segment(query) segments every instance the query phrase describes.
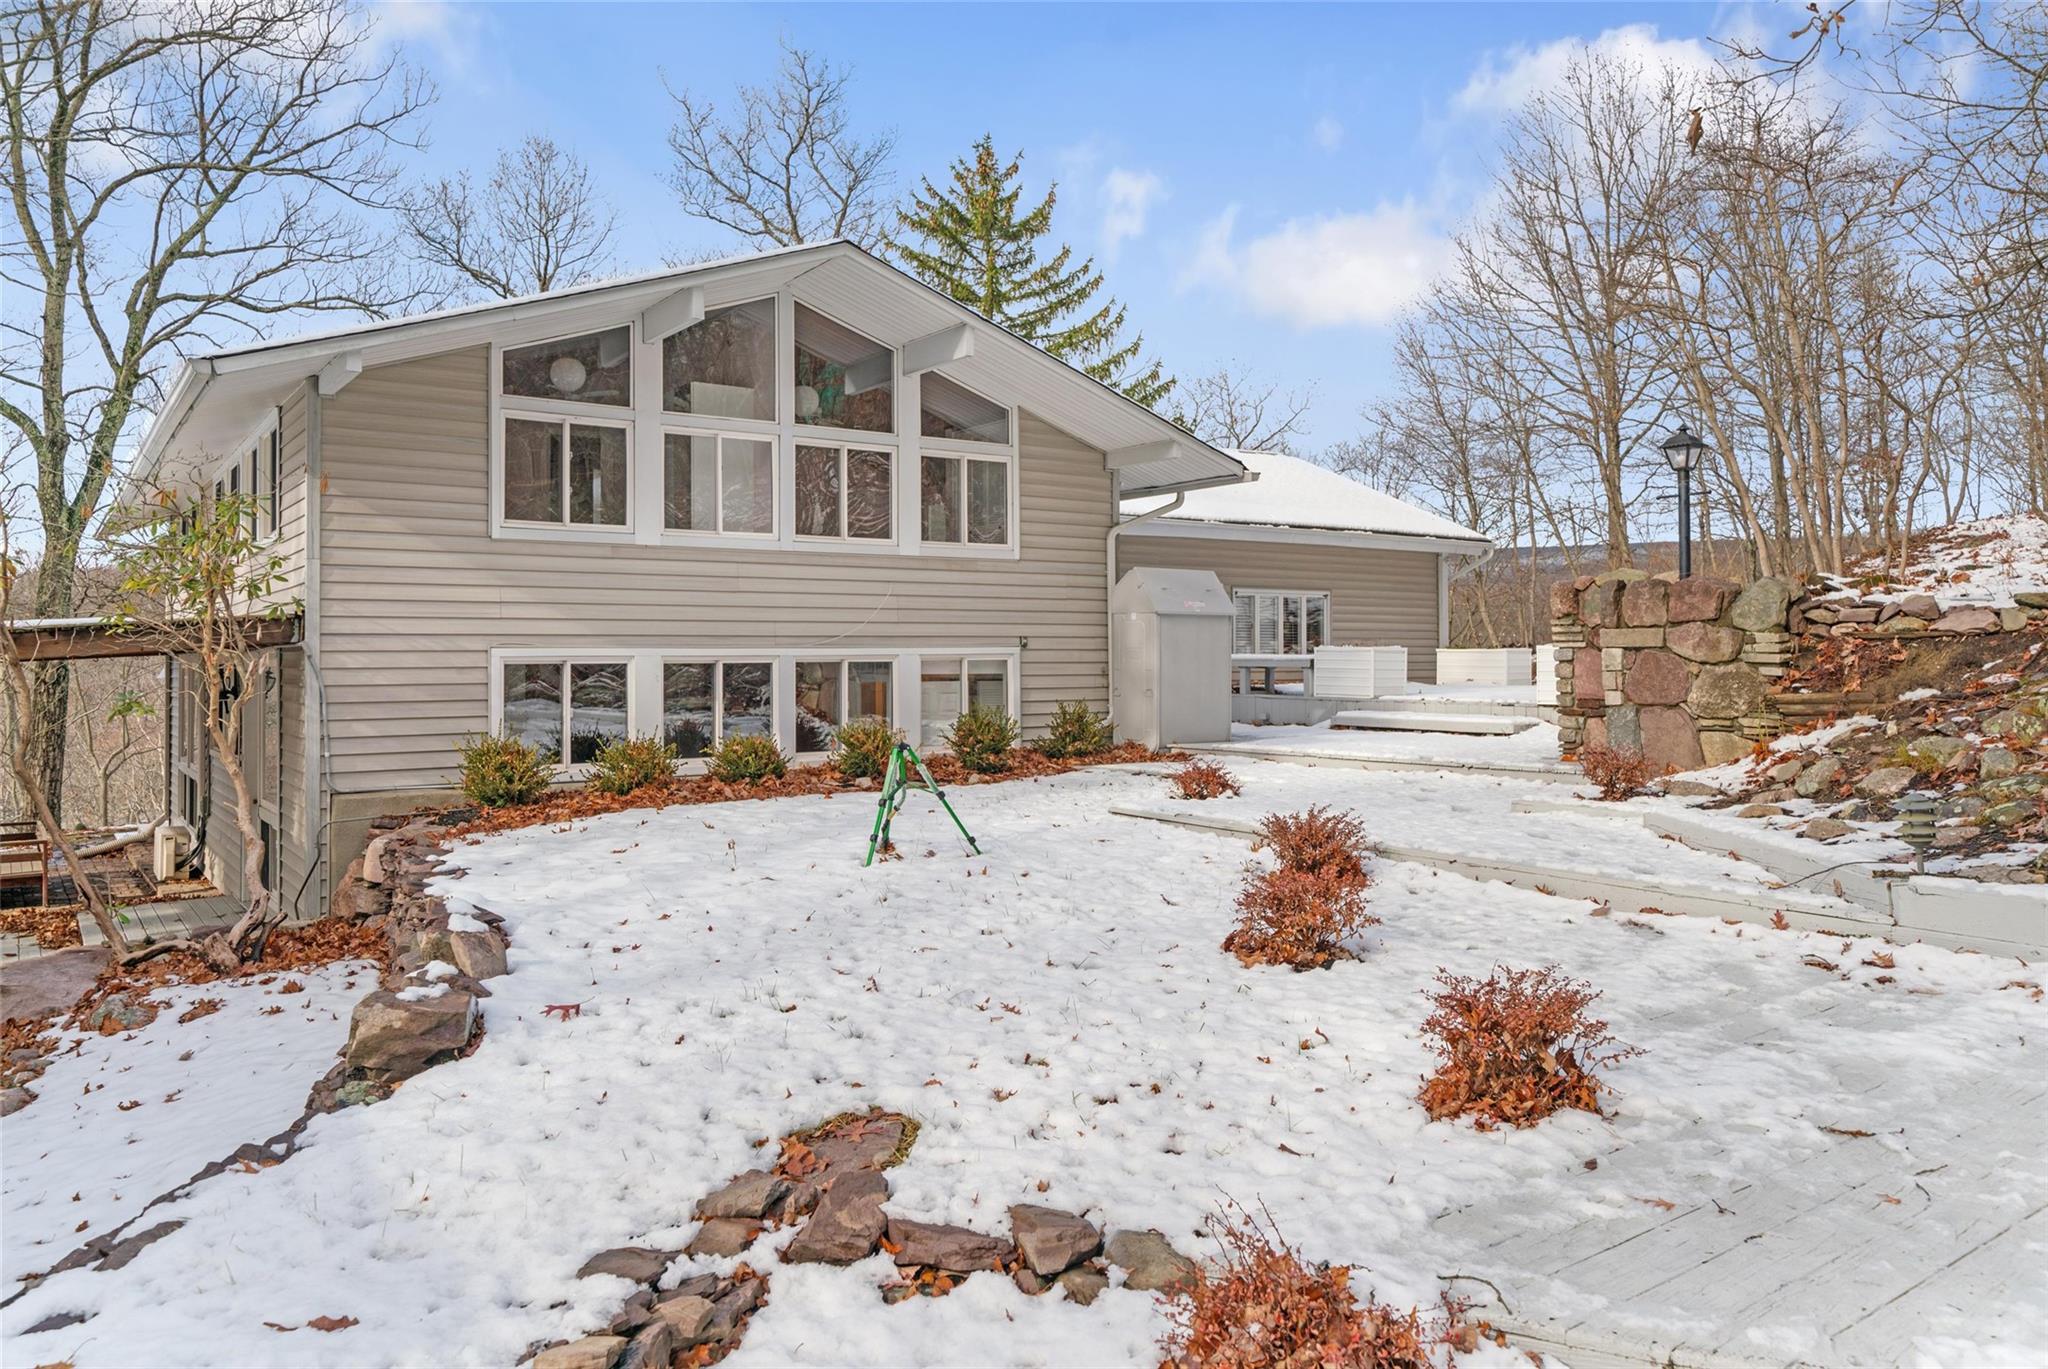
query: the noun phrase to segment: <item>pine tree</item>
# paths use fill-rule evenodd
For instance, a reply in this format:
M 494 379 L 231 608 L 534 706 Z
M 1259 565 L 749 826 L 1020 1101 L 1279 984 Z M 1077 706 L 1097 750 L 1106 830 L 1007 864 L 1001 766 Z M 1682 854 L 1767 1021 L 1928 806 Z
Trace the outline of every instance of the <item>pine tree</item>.
M 1040 258 L 1039 241 L 1051 234 L 1056 184 L 1036 206 L 1021 211 L 1020 155 L 1005 165 L 997 157 L 990 134 L 974 144 L 971 157 L 953 163 L 949 185 L 942 189 L 926 177 L 908 209 L 899 215 L 901 229 L 916 240 L 895 242 L 895 253 L 915 274 L 946 294 L 1150 408 L 1158 405 L 1174 387 L 1158 361 L 1141 360 L 1142 333 L 1122 341 L 1127 308 L 1111 297 L 1096 301 L 1104 279 L 1091 257 L 1074 264 L 1072 246 L 1063 245 L 1047 259 Z

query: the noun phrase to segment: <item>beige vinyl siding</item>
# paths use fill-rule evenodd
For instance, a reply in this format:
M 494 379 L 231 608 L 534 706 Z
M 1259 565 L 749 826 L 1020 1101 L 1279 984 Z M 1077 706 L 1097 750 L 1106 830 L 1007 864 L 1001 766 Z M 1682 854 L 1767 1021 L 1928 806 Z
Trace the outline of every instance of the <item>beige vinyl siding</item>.
M 1206 570 L 1215 573 L 1230 592 L 1242 588 L 1330 592 L 1331 596 L 1331 642 L 1340 645 L 1399 645 L 1408 648 L 1409 679 L 1427 684 L 1435 681 L 1435 654 L 1438 643 L 1438 555 L 1428 552 L 1137 534 L 1118 537 L 1118 575 L 1136 566 Z
M 304 764 L 304 654 L 297 648 L 282 649 L 278 658 L 281 734 L 278 740 L 280 761 L 258 769 L 258 732 L 267 724 L 260 698 L 251 698 L 243 716 L 244 773 L 258 800 L 258 821 L 271 820 L 261 801 L 277 786 L 275 829 L 279 845 L 279 888 L 272 891 L 276 898 L 290 902 L 298 892 L 312 859 L 312 823 L 307 815 Z M 206 841 L 209 874 L 224 892 L 239 898 L 248 895 L 242 867 L 244 844 L 236 819 L 234 785 L 217 753 L 210 752 L 211 805 L 207 821 Z M 317 891 L 308 887 L 304 913 L 318 915 Z
M 304 598 L 307 560 L 307 388 L 295 388 L 279 409 L 278 426 L 280 441 L 279 506 L 277 534 L 270 550 L 283 561 L 277 597 L 284 602 Z
M 479 348 L 367 370 L 337 396 L 321 401 L 320 662 L 326 693 L 332 782 L 338 791 L 423 788 L 450 783 L 458 738 L 488 727 L 491 648 L 667 647 L 681 651 L 818 648 L 821 653 L 1015 647 L 1024 638 L 1019 692 L 1026 731 L 1039 729 L 1058 701 L 1076 698 L 1106 708 L 1105 542 L 1113 492 L 1101 455 L 1030 414 L 1019 414 L 1020 559 L 632 545 L 489 537 L 487 476 L 488 352 Z

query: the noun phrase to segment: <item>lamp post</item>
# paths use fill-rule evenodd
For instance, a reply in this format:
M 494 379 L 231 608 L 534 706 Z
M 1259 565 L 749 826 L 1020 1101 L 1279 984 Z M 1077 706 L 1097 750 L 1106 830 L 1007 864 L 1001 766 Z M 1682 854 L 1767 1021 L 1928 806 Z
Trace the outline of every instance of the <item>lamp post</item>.
M 1704 442 L 1681 422 L 1675 432 L 1661 444 L 1661 450 L 1668 464 L 1678 476 L 1678 572 L 1681 579 L 1691 575 L 1690 487 L 1692 470 L 1706 448 Z

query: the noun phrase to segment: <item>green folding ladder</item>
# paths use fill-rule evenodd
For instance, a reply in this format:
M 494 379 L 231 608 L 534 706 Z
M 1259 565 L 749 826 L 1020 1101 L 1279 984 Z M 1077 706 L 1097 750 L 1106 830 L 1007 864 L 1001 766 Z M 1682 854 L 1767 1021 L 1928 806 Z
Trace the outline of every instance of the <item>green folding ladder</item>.
M 891 824 L 912 791 L 926 791 L 936 797 L 974 854 L 981 854 L 975 841 L 916 752 L 906 742 L 897 741 L 892 749 L 863 867 L 871 866 L 878 852 L 887 852 L 891 847 Z

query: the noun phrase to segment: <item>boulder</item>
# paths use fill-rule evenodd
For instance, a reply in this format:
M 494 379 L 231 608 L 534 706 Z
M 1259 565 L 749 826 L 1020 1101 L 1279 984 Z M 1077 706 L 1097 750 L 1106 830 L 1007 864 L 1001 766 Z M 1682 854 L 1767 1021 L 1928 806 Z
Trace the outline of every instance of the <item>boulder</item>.
M 1665 778 L 1657 781 L 1662 794 L 1675 797 L 1718 797 L 1723 792 L 1713 784 L 1679 778 Z
M 838 1175 L 825 1189 L 816 1209 L 784 1251 L 783 1259 L 792 1263 L 851 1264 L 873 1253 L 888 1224 L 882 1205 L 888 1194 L 887 1180 L 875 1169 L 855 1169 Z
M 705 1333 L 705 1340 L 727 1341 L 737 1332 L 740 1320 L 752 1311 L 766 1295 L 767 1287 L 765 1277 L 739 1280 L 715 1298 L 711 1322 Z
M 1697 576 L 1677 581 L 1670 586 L 1667 598 L 1667 621 L 1675 625 L 1719 620 L 1740 590 L 1733 582 L 1710 576 Z
M 1854 830 L 1849 823 L 1834 818 L 1822 817 L 1811 821 L 1802 828 L 1799 835 L 1806 838 L 1821 841 L 1825 841 L 1848 835 Z
M 652 1310 L 654 1318 L 668 1326 L 678 1349 L 688 1349 L 707 1339 L 716 1312 L 712 1298 L 695 1295 L 684 1295 L 660 1301 Z
M 2048 609 L 2048 591 L 2029 590 L 2017 592 L 2014 596 L 2015 604 L 2021 607 L 2039 610 Z
M 1795 780 L 1805 767 L 1804 761 L 1797 757 L 1789 757 L 1768 767 L 1765 772 L 1766 779 L 1776 784 L 1788 784 Z
M 1641 568 L 1632 566 L 1621 566 L 1604 571 L 1594 578 L 1596 583 L 1612 583 L 1624 585 L 1650 577 L 1649 572 Z
M 161 1005 L 123 993 L 114 993 L 101 1000 L 89 1013 L 86 1020 L 86 1029 L 104 1035 L 113 1035 L 147 1026 L 157 1015 Z
M 1615 750 L 1638 751 L 1644 746 L 1640 718 L 1640 709 L 1634 705 L 1620 705 L 1609 709 L 1606 714 L 1608 745 Z
M 657 1319 L 648 1323 L 635 1333 L 616 1362 L 616 1369 L 669 1369 L 676 1349 L 672 1330 L 666 1322 Z
M 1982 797 L 1968 794 L 1941 800 L 1936 806 L 1936 817 L 1943 821 L 1965 821 L 1977 818 L 1990 806 Z
M 38 1095 L 22 1085 L 0 1089 L 0 1118 L 11 1116 L 35 1100 Z
M 1742 634 L 1735 629 L 1704 622 L 1694 621 L 1674 625 L 1666 631 L 1666 644 L 1669 650 L 1686 660 L 1706 664 L 1715 664 L 1733 661 L 1740 655 L 1743 642 Z
M 588 1259 L 577 1271 L 578 1279 L 601 1275 L 612 1275 L 638 1284 L 650 1284 L 660 1277 L 675 1257 L 674 1252 L 642 1247 L 620 1247 L 607 1250 Z
M 1697 727 L 1691 716 L 1682 708 L 1668 706 L 1645 707 L 1639 712 L 1643 754 L 1655 772 L 1693 770 L 1704 764 L 1705 760 Z
M 1623 589 L 1622 585 L 1609 581 L 1597 581 L 1579 595 L 1579 617 L 1586 625 L 1601 627 L 1618 626 L 1621 621 L 1621 604 Z
M 361 871 L 360 877 L 367 883 L 373 885 L 382 885 L 388 880 L 390 873 L 384 856 L 389 843 L 388 835 L 380 835 L 370 839 L 360 859 Z
M 1685 700 L 1690 684 L 1690 676 L 1684 662 L 1678 657 L 1664 650 L 1645 650 L 1635 655 L 1624 681 L 1624 695 L 1629 702 L 1641 705 L 1675 705 Z
M 1753 803 L 1739 810 L 1736 815 L 1738 818 L 1755 819 L 1784 816 L 1787 810 L 1780 805 L 1768 803 Z
M 1748 632 L 1784 631 L 1794 592 L 1794 584 L 1782 578 L 1766 577 L 1753 582 L 1741 591 L 1733 603 L 1730 620 L 1732 626 Z
M 1623 623 L 1630 627 L 1657 627 L 1667 623 L 1667 583 L 1654 579 L 1645 579 L 1629 583 L 1623 591 L 1621 612 Z
M 1941 616 L 1941 608 L 1936 598 L 1930 594 L 1919 593 L 1906 595 L 1900 602 L 1900 607 L 1903 614 L 1929 622 L 1936 620 Z
M 892 1218 L 888 1221 L 887 1234 L 890 1244 L 897 1247 L 893 1257 L 898 1266 L 926 1266 L 957 1274 L 998 1269 L 1011 1253 L 1009 1242 L 961 1226 L 921 1222 Z
M 2032 616 L 2027 609 L 2014 606 L 2004 606 L 1997 610 L 2000 629 L 2007 632 L 2021 631 L 2028 626 Z
M 446 936 L 452 963 L 466 975 L 475 980 L 484 980 L 507 973 L 508 968 L 505 942 L 497 931 L 451 931 Z
M 807 1137 L 806 1142 L 828 1178 L 848 1170 L 881 1170 L 894 1163 L 906 1132 L 906 1119 L 892 1115 L 875 1115 Z
M 2026 801 L 2015 800 L 1997 804 L 1987 808 L 1981 816 L 1982 822 L 1986 825 L 2000 829 L 2018 826 L 2034 817 L 2038 811 L 2034 804 Z
M 1694 680 L 1687 697 L 1687 704 L 1695 718 L 1738 718 L 1753 712 L 1762 704 L 1766 691 L 1765 680 L 1755 669 L 1745 664 L 1733 663 L 1705 666 Z
M 1983 779 L 1998 779 L 2015 773 L 2018 765 L 2017 754 L 2011 749 L 2003 745 L 1986 746 L 1978 755 L 1979 776 Z
M 1824 756 L 1805 767 L 1792 787 L 1799 798 L 1812 799 L 1832 794 L 1836 781 L 1842 773 L 1843 765 L 1839 758 L 1832 756 Z
M 614 1335 L 593 1335 L 542 1350 L 529 1362 L 533 1369 L 610 1369 L 629 1343 L 625 1337 Z
M 1997 711 L 1984 718 L 1980 726 L 1985 736 L 2008 738 L 2024 743 L 2040 738 L 2048 729 L 2048 717 L 2037 711 L 2014 708 Z
M 1576 617 L 1578 612 L 1578 588 L 1571 580 L 1560 580 L 1552 583 L 1549 589 L 1549 600 L 1550 614 L 1553 619 Z
M 467 1045 L 477 1020 L 476 1000 L 471 994 L 451 989 L 435 997 L 404 999 L 389 989 L 379 989 L 356 1003 L 343 1059 L 350 1070 L 385 1083 L 412 1077 Z
M 1943 735 L 1936 734 L 1918 737 L 1905 745 L 1904 750 L 1907 757 L 1913 761 L 1938 770 L 1944 767 L 1959 754 L 1967 750 L 1969 744 L 1961 739 Z
M 741 1217 L 714 1217 L 704 1220 L 683 1253 L 693 1257 L 720 1258 L 737 1255 L 749 1247 L 760 1233 L 760 1222 Z
M 1078 1215 L 1037 1205 L 1018 1204 L 1009 1209 L 1014 1241 L 1025 1264 L 1041 1277 L 1050 1278 L 1092 1256 L 1101 1248 L 1102 1234 L 1099 1229 Z
M 1091 1266 L 1081 1266 L 1066 1270 L 1057 1276 L 1054 1281 L 1063 1291 L 1068 1300 L 1083 1306 L 1091 1305 L 1099 1295 L 1109 1287 L 1110 1280 L 1106 1272 Z
M 1919 775 L 1912 767 L 1896 766 L 1872 770 L 1856 783 L 1855 792 L 1864 798 L 1889 800 L 1897 797 L 1913 786 Z
M 1719 730 L 1701 730 L 1698 735 L 1704 763 L 1711 766 L 1725 765 L 1743 759 L 1751 753 L 1752 743 L 1738 732 Z
M 1105 1246 L 1105 1254 L 1110 1263 L 1125 1271 L 1125 1286 L 1140 1291 L 1175 1292 L 1191 1286 L 1198 1277 L 1197 1267 L 1192 1260 L 1175 1251 L 1163 1235 L 1155 1231 L 1120 1231 L 1111 1235 Z
M 2048 773 L 2019 773 L 1979 784 L 1977 788 L 1979 793 L 1996 802 L 2012 800 L 2030 800 L 2048 790 Z
M 791 1182 L 767 1170 L 751 1170 L 738 1176 L 721 1189 L 707 1196 L 696 1205 L 695 1214 L 698 1218 L 742 1218 L 760 1220 L 778 1208 L 791 1187 Z
M 1930 630 L 1939 633 L 1968 634 L 1994 632 L 1999 630 L 2001 625 L 1997 614 L 1990 608 L 1973 606 L 1951 609 L 1932 622 Z
M 630 1296 L 611 1320 L 606 1329 L 610 1333 L 629 1337 L 653 1319 L 652 1307 L 655 1298 L 651 1289 L 642 1288 Z

